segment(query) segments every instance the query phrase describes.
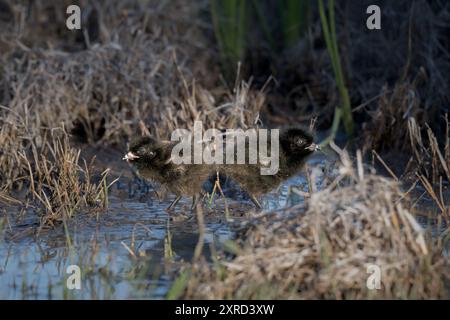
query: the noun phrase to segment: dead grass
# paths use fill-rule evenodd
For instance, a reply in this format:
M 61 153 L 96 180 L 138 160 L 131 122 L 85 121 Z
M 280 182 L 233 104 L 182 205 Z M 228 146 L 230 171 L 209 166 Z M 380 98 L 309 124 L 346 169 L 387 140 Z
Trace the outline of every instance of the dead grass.
M 2 146 L 0 153 L 0 170 L 2 173 L 0 177 L 0 184 L 4 190 L 10 190 L 13 186 L 21 188 L 23 181 L 22 177 L 26 169 L 25 165 L 19 156 L 17 151 L 22 149 L 22 140 L 20 137 L 24 135 L 23 128 L 16 126 L 17 121 L 14 120 L 14 112 L 4 118 L 0 118 L 1 127 L 0 128 L 0 142 Z
M 91 145 L 123 145 L 132 135 L 149 133 L 167 139 L 170 132 L 177 128 L 190 128 L 195 120 L 202 120 L 205 127 L 252 127 L 265 101 L 265 92 L 252 90 L 250 83 L 237 81 L 235 90 L 217 86 L 217 77 L 208 66 L 211 55 L 201 32 L 206 26 L 186 18 L 198 14 L 203 4 L 188 7 L 181 2 L 161 3 L 157 1 L 80 1 L 83 8 L 83 32 L 69 31 L 65 28 L 65 8 L 71 1 L 5 2 L 5 26 L 0 33 L 0 45 L 2 52 L 0 59 L 0 169 L 0 187 L 5 199 L 10 191 L 27 187 L 31 196 L 43 207 L 45 223 L 52 223 L 71 216 L 83 206 L 104 206 L 107 199 L 106 175 L 98 182 L 92 182 L 92 168 L 79 160 L 79 150 L 72 148 L 66 134 L 54 133 L 63 131 L 70 133 L 71 137 Z M 216 89 L 210 90 L 194 81 L 194 75 L 202 79 Z
M 259 125 L 259 116 L 264 107 L 266 98 L 264 90 L 253 90 L 250 83 L 244 81 L 236 83 L 236 87 L 232 91 L 225 89 L 221 89 L 213 95 L 210 91 L 198 86 L 194 82 L 189 87 L 186 81 L 183 81 L 184 85 L 184 98 L 180 103 L 179 108 L 168 108 L 163 114 L 163 122 L 168 126 L 166 132 L 171 132 L 178 128 L 193 128 L 194 121 L 198 120 L 202 121 L 205 128 L 216 128 L 220 129 L 233 128 L 247 128 Z
M 449 138 L 450 126 L 447 113 L 444 119 L 446 124 L 445 135 L 445 140 L 439 143 L 431 128 L 426 123 L 426 138 L 422 137 L 420 128 L 414 118 L 408 119 L 408 128 L 409 138 L 413 155 L 409 161 L 407 170 L 413 171 L 417 179 L 422 185 L 430 197 L 439 209 L 442 215 L 446 219 L 447 225 L 450 221 L 450 208 L 444 196 L 444 190 L 448 189 L 448 181 L 450 181 L 450 155 L 449 153 L 450 147 Z
M 399 150 L 408 151 L 411 144 L 405 143 L 410 137 L 408 134 L 408 119 L 412 118 L 417 119 L 420 112 L 420 100 L 416 92 L 417 82 L 410 83 L 403 81 L 396 84 L 391 90 L 388 86 L 384 86 L 379 96 L 376 109 L 368 112 L 371 118 L 370 122 L 364 125 L 362 137 L 364 147 L 363 151 L 366 152 L 372 150 L 382 150 L 393 147 Z
M 449 151 L 450 147 L 449 140 L 449 130 L 450 128 L 447 113 L 444 119 L 446 124 L 445 135 L 446 139 L 439 144 L 438 140 L 430 127 L 426 123 L 426 138 L 422 138 L 421 129 L 413 117 L 408 120 L 408 130 L 410 145 L 413 152 L 415 162 L 421 173 L 430 179 L 433 184 L 437 184 L 443 178 L 450 182 L 450 156 Z
M 205 263 L 197 263 L 191 266 L 191 275 L 183 298 L 218 299 L 361 299 L 423 299 L 448 297 L 445 282 L 449 280 L 449 260 L 442 255 L 442 243 L 439 236 L 436 240 L 431 240 L 417 222 L 409 208 L 398 182 L 364 171 L 361 161 L 354 167 L 347 153 L 336 150 L 342 153 L 338 176 L 323 190 L 312 194 L 305 204 L 283 210 L 263 214 L 252 221 L 245 227 L 237 256 L 217 262 L 212 266 Z M 373 264 L 381 268 L 381 290 L 370 290 L 365 286 L 368 278 L 367 266 Z
M 317 25 L 312 26 L 308 36 L 298 47 L 281 54 L 274 65 L 255 60 L 254 65 L 275 73 L 274 91 L 267 95 L 266 78 L 255 78 L 256 87 L 238 77 L 233 89 L 221 84 L 214 50 L 208 35 L 212 35 L 211 25 L 199 18 L 209 1 L 188 5 L 183 1 L 131 0 L 81 1 L 10 1 L 0 0 L 3 9 L 0 18 L 0 202 L 18 204 L 11 192 L 25 187 L 41 215 L 42 224 L 55 225 L 88 208 L 97 214 L 107 207 L 109 182 L 107 170 L 95 181 L 92 163 L 80 160 L 80 150 L 72 147 L 69 135 L 92 145 L 122 145 L 133 134 L 150 134 L 166 139 L 175 128 L 190 128 L 196 119 L 209 128 L 253 127 L 268 104 L 274 116 L 269 119 L 274 123 L 298 122 L 318 116 L 321 129 L 328 128 L 337 99 L 323 41 Z M 449 280 L 448 259 L 442 256 L 443 245 L 440 237 L 431 240 L 419 226 L 398 182 L 364 171 L 360 158 L 356 169 L 346 153 L 341 153 L 342 163 L 338 173 L 323 190 L 316 192 L 312 180 L 310 196 L 305 204 L 256 217 L 246 226 L 232 259 L 217 259 L 213 265 L 198 261 L 188 268 L 190 276 L 184 298 L 448 298 L 444 282 Z M 443 179 L 449 180 L 450 151 L 448 118 L 440 117 L 448 110 L 450 75 L 448 32 L 449 2 L 417 0 L 408 11 L 409 1 L 383 2 L 383 28 L 391 31 L 367 34 L 361 31 L 361 16 L 370 1 L 362 1 L 337 11 L 340 48 L 351 92 L 355 118 L 361 125 L 363 151 L 397 148 L 412 155 L 411 169 L 440 209 L 443 218 L 449 219 L 449 213 L 442 195 Z M 65 27 L 65 8 L 74 2 L 83 6 L 83 32 L 69 32 Z M 366 288 L 367 264 L 377 264 L 382 270 L 382 290 L 371 291 Z
M 378 150 L 388 150 L 393 148 L 410 156 L 407 166 L 403 169 L 403 177 L 421 175 L 435 185 L 439 185 L 444 180 L 450 181 L 449 124 L 447 114 L 441 116 L 438 123 L 433 123 L 433 127 L 438 131 L 437 136 L 428 123 L 424 122 L 424 113 L 417 89 L 417 79 L 411 83 L 405 82 L 398 82 L 392 90 L 384 87 L 378 99 L 378 107 L 374 112 L 370 113 L 371 117 L 370 123 L 366 123 L 363 128 L 364 132 L 361 138 L 364 152 Z
M 115 181 L 109 182 L 107 181 L 109 169 L 103 172 L 100 179 L 96 182 L 92 181 L 92 176 L 93 160 L 89 164 L 85 161 L 81 166 L 80 153 L 82 151 L 70 147 L 68 137 L 66 133 L 56 133 L 55 131 L 48 141 L 44 141 L 45 150 L 38 150 L 36 145 L 32 144 L 30 155 L 20 154 L 26 163 L 29 171 L 27 178 L 30 183 L 29 190 L 30 188 L 31 197 L 37 201 L 43 209 L 41 223 L 45 225 L 53 225 L 71 217 L 83 209 L 94 208 L 98 210 L 106 210 L 108 203 L 108 190 Z
M 288 117 L 299 121 L 319 115 L 319 125 L 330 120 L 338 97 L 329 91 L 333 85 L 324 61 L 326 52 L 316 25 L 312 25 L 308 36 L 298 47 L 280 56 L 275 86 L 277 93 L 266 96 L 266 88 L 254 91 L 250 84 L 237 80 L 234 90 L 221 86 L 217 74 L 218 63 L 214 63 L 214 55 L 206 36 L 212 32 L 207 20 L 187 18 L 201 14 L 208 2 L 200 2 L 195 6 L 188 6 L 181 2 L 131 1 L 82 1 L 84 31 L 69 32 L 65 27 L 64 9 L 70 1 L 5 2 L 7 6 L 2 22 L 5 26 L 0 33 L 0 45 L 4 53 L 0 59 L 0 104 L 5 107 L 0 110 L 1 131 L 0 141 L 6 150 L 0 153 L 1 184 L 10 187 L 25 174 L 25 165 L 15 151 L 30 148 L 20 137 L 42 137 L 42 131 L 62 126 L 79 139 L 91 144 L 122 144 L 134 133 L 149 133 L 164 138 L 175 128 L 191 127 L 194 120 L 202 120 L 207 127 L 251 127 L 267 103 L 273 111 L 288 104 L 301 111 L 301 116 L 290 117 L 283 107 L 284 118 L 273 117 L 270 121 L 283 123 Z M 408 138 L 408 119 L 412 117 L 419 123 L 423 135 L 427 121 L 438 140 L 444 135 L 436 120 L 448 101 L 445 78 L 448 67 L 448 49 L 443 41 L 440 22 L 445 20 L 448 6 L 444 4 L 433 6 L 424 1 L 418 1 L 409 12 L 394 9 L 403 5 L 386 4 L 386 28 L 393 27 L 397 32 L 393 39 L 385 39 L 379 34 L 371 38 L 358 31 L 360 22 L 353 11 L 337 12 L 339 20 L 348 14 L 349 24 L 340 28 L 339 38 L 346 61 L 349 80 L 353 89 L 352 99 L 363 103 L 355 112 L 367 111 L 368 119 L 363 119 L 363 150 L 405 147 L 403 140 Z M 394 58 L 385 56 L 386 42 L 396 50 Z M 346 48 L 346 31 L 350 34 L 354 46 Z M 367 65 L 364 55 L 372 57 L 374 65 Z M 393 18 L 403 22 L 397 26 L 390 25 Z M 292 53 L 303 57 L 292 62 Z M 429 23 L 428 16 L 433 16 L 436 23 Z M 381 46 L 385 49 L 373 50 Z M 259 77 L 256 82 L 261 86 Z
M 382 32 L 361 32 L 361 11 L 372 3 L 368 0 L 364 0 L 344 8 L 346 25 L 348 34 L 342 36 L 350 43 L 344 49 L 348 55 L 350 77 L 355 96 L 360 96 L 363 103 L 380 94 L 380 90 L 385 84 L 390 91 L 401 90 L 402 83 L 409 83 L 410 88 L 405 88 L 405 94 L 404 99 L 419 99 L 418 109 L 412 110 L 407 114 L 415 117 L 420 123 L 429 122 L 438 125 L 438 118 L 448 110 L 449 98 L 449 84 L 448 77 L 450 69 L 450 62 L 449 58 L 450 49 L 447 36 L 448 18 L 450 11 L 450 4 L 445 1 L 434 1 L 419 0 L 412 3 L 408 1 L 398 1 L 394 2 L 386 0 L 379 1 L 378 5 L 383 9 L 383 19 Z M 378 108 L 375 100 L 365 110 L 374 110 Z M 436 132 L 438 127 L 431 128 Z M 409 89 L 415 91 L 408 94 Z M 402 106 L 396 106 L 404 111 Z

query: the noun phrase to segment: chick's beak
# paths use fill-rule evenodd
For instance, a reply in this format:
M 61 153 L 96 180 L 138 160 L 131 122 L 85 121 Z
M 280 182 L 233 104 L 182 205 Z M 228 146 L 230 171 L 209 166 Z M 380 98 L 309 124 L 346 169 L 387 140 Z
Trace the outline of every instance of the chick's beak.
M 121 159 L 124 160 L 130 161 L 140 158 L 139 156 L 131 152 L 129 152 Z
M 312 151 L 316 151 L 321 150 L 321 147 L 317 144 L 313 143 L 307 147 L 305 148 L 308 150 Z

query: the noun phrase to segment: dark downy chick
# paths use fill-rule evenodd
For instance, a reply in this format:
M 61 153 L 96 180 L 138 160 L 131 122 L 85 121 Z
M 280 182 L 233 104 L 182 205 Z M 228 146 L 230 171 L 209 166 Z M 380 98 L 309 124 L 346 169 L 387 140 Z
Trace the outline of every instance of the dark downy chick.
M 178 142 L 160 141 L 150 137 L 141 137 L 134 140 L 130 144 L 129 150 L 124 159 L 136 169 L 139 176 L 146 179 L 155 181 L 163 185 L 171 192 L 177 196 L 167 209 L 170 210 L 178 203 L 182 196 L 193 196 L 192 209 L 194 208 L 199 197 L 202 192 L 203 183 L 213 174 L 208 166 L 189 164 L 174 164 L 171 160 L 171 154 L 173 148 Z
M 220 169 L 221 173 L 232 179 L 238 183 L 242 189 L 246 191 L 255 205 L 259 208 L 262 208 L 256 196 L 270 191 L 277 187 L 283 181 L 298 173 L 302 168 L 307 158 L 315 151 L 321 148 L 313 142 L 313 136 L 308 130 L 301 128 L 289 128 L 280 130 L 279 144 L 279 169 L 277 173 L 273 175 L 261 175 L 261 164 L 237 164 L 223 165 Z M 270 150 L 271 139 L 269 137 L 267 149 Z M 246 143 L 246 153 L 248 155 L 249 147 Z

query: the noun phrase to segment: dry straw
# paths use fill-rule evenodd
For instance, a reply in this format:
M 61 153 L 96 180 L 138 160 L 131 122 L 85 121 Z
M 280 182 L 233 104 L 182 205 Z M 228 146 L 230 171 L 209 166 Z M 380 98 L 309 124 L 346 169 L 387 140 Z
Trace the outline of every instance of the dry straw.
M 237 255 L 232 259 L 217 263 L 211 266 L 205 263 L 197 263 L 192 266 L 184 297 L 190 298 L 245 299 L 293 298 L 308 299 L 359 299 L 364 298 L 379 299 L 446 298 L 445 281 L 449 281 L 449 259 L 442 256 L 442 244 L 440 240 L 430 240 L 414 217 L 398 183 L 385 177 L 365 172 L 361 161 L 354 167 L 347 153 L 334 147 L 341 157 L 339 173 L 327 187 L 320 191 L 313 193 L 306 203 L 283 210 L 266 213 L 250 222 L 245 228 Z M 381 270 L 381 290 L 370 290 L 366 287 L 368 276 L 367 265 L 378 265 Z

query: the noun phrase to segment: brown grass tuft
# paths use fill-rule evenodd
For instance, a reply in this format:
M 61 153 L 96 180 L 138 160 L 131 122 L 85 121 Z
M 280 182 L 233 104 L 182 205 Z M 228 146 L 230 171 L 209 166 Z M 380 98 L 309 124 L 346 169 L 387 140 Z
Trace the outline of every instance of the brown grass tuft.
M 60 222 L 65 219 L 70 218 L 80 209 L 85 208 L 94 207 L 98 209 L 105 209 L 107 205 L 108 190 L 113 182 L 107 185 L 108 170 L 102 173 L 100 179 L 97 183 L 93 182 L 91 174 L 93 161 L 88 165 L 85 161 L 83 166 L 80 165 L 80 150 L 70 147 L 67 134 L 62 134 L 52 133 L 55 135 L 45 142 L 45 150 L 40 150 L 32 143 L 31 150 L 31 155 L 21 154 L 27 164 L 29 171 L 29 175 L 27 178 L 30 183 L 30 191 L 32 198 L 38 201 L 44 210 L 42 214 L 42 224 L 52 225 L 56 222 Z
M 413 153 L 413 157 L 416 171 L 429 179 L 434 184 L 441 183 L 443 178 L 450 182 L 450 155 L 449 151 L 450 147 L 449 138 L 450 126 L 448 120 L 448 115 L 445 115 L 445 121 L 446 125 L 445 134 L 446 137 L 444 141 L 439 141 L 430 127 L 426 123 L 426 137 L 422 137 L 422 129 L 418 124 L 414 118 L 408 118 L 408 136 L 410 143 L 410 147 Z
M 184 298 L 247 299 L 292 299 L 358 299 L 367 298 L 408 299 L 442 298 L 447 297 L 445 282 L 450 279 L 449 269 L 450 261 L 442 255 L 442 242 L 428 239 L 408 208 L 398 183 L 384 177 L 363 172 L 361 163 L 354 169 L 346 153 L 341 153 L 340 173 L 328 187 L 312 195 L 305 204 L 276 212 L 269 212 L 254 220 L 246 227 L 240 249 L 234 259 L 217 263 L 212 268 L 205 263 L 194 264 Z M 374 264 L 381 269 L 381 290 L 370 290 L 365 286 L 368 278 L 367 266 Z
M 391 90 L 386 86 L 383 87 L 379 96 L 377 108 L 369 114 L 371 118 L 370 122 L 366 123 L 364 127 L 362 136 L 364 140 L 363 144 L 365 152 L 372 150 L 382 150 L 391 147 L 405 151 L 409 151 L 410 144 L 404 142 L 410 138 L 408 135 L 408 119 L 412 118 L 417 119 L 422 116 L 420 105 L 420 101 L 416 89 L 416 82 L 411 83 L 402 81 L 397 83 Z

